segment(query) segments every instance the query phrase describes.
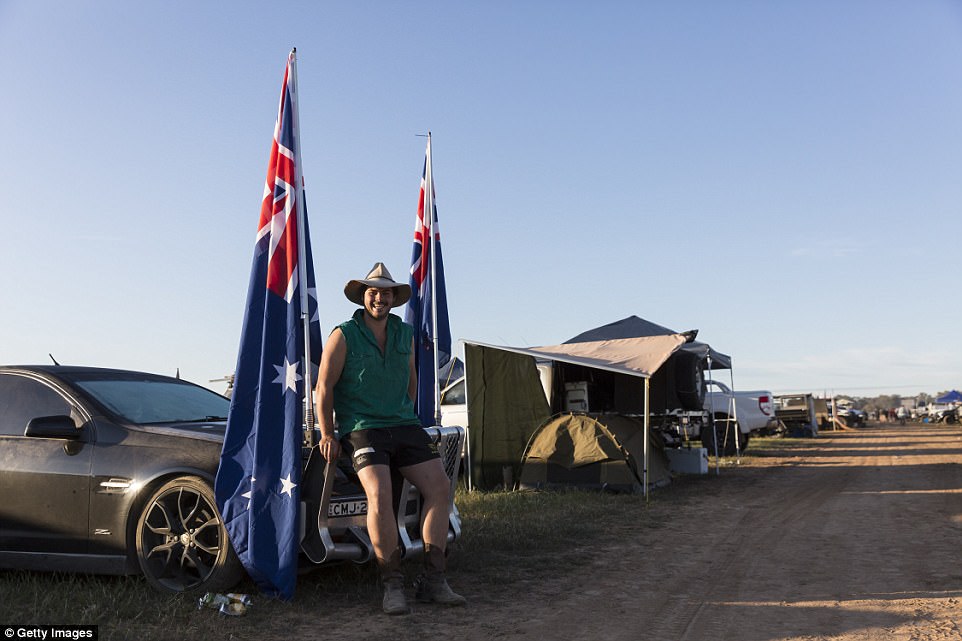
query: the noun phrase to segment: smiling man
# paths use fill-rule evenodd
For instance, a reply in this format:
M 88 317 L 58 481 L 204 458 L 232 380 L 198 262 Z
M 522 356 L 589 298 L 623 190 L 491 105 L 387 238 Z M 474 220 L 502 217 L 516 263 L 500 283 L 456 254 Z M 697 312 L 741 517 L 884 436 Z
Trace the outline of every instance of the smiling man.
M 450 483 L 435 447 L 422 427 L 413 407 L 417 389 L 412 327 L 390 312 L 392 308 L 405 304 L 412 294 L 409 285 L 396 283 L 383 263 L 377 263 L 364 279 L 350 280 L 343 290 L 348 299 L 361 306 L 349 320 L 334 328 L 323 351 L 316 393 L 321 434 L 320 451 L 327 461 L 336 461 L 342 445 L 350 456 L 368 500 L 367 525 L 384 588 L 383 611 L 389 614 L 409 613 L 400 566 L 397 524 L 394 513 L 391 471 L 393 467 L 419 490 L 425 502 L 422 529 L 425 573 L 417 580 L 417 601 L 463 606 L 465 599 L 451 590 L 445 578 L 445 553 L 450 505 Z

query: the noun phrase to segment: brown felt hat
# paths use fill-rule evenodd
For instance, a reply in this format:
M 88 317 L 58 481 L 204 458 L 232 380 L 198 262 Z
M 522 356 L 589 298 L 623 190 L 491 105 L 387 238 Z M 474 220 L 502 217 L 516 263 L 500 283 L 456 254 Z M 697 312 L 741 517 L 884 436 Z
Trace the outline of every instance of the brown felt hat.
M 368 288 L 391 289 L 395 292 L 392 308 L 403 305 L 410 299 L 411 289 L 409 285 L 395 282 L 385 265 L 381 262 L 377 262 L 364 279 L 357 279 L 349 281 L 345 286 L 344 291 L 345 295 L 351 302 L 363 306 L 364 293 Z

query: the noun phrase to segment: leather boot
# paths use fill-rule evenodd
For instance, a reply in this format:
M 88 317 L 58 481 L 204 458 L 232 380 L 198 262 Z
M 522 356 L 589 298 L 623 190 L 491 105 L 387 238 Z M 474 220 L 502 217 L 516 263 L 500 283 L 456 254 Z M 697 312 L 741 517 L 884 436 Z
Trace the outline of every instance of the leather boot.
M 424 572 L 418 577 L 416 587 L 416 599 L 420 602 L 431 602 L 445 605 L 458 606 L 466 604 L 466 599 L 452 590 L 448 584 L 445 577 L 446 562 L 444 550 L 425 543 L 424 556 Z
M 377 559 L 380 577 L 384 592 L 382 606 L 384 613 L 391 615 L 402 615 L 410 612 L 404 591 L 403 576 L 400 570 L 400 549 L 396 548 L 388 559 Z

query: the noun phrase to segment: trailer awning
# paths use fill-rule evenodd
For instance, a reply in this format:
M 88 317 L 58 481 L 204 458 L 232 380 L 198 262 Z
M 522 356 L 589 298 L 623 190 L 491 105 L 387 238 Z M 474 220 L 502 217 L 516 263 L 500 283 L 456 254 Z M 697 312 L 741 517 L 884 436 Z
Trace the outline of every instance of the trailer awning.
M 539 361 L 549 360 L 563 362 L 646 378 L 650 378 L 666 360 L 686 342 L 686 336 L 682 334 L 663 335 L 604 340 L 525 348 L 496 345 L 464 340 L 465 343 L 530 356 Z
M 565 344 L 625 338 L 670 335 L 680 333 L 634 315 L 621 320 L 586 331 L 566 341 Z M 716 350 L 707 344 L 691 338 L 681 349 L 686 352 L 690 352 L 697 355 L 703 359 L 710 359 L 710 369 L 732 369 L 731 357 Z M 681 333 L 691 337 L 698 335 L 697 329 Z

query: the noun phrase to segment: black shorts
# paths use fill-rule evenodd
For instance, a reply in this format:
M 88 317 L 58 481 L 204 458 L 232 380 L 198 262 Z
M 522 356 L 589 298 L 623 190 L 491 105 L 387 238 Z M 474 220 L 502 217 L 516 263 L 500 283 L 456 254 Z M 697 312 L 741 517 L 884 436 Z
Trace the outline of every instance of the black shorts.
M 354 430 L 341 439 L 342 445 L 347 453 L 351 456 L 354 470 L 359 471 L 368 465 L 381 464 L 402 468 L 439 458 L 437 444 L 432 441 L 424 429 L 419 426 L 393 427 Z

